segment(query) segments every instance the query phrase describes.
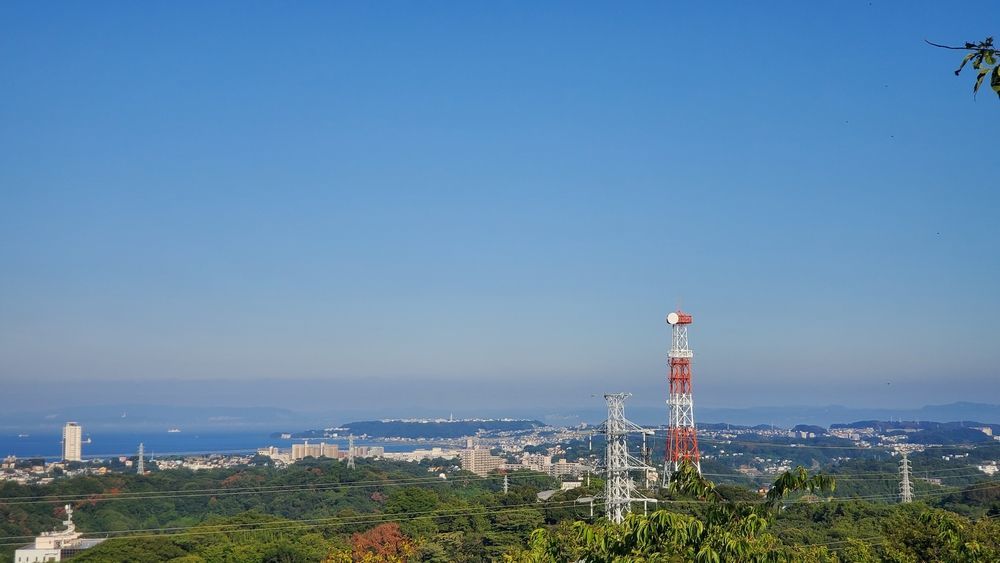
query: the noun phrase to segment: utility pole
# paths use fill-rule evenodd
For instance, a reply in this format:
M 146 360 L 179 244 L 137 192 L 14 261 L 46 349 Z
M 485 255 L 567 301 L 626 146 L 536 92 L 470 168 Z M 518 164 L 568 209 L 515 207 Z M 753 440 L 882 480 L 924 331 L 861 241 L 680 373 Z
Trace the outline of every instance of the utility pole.
M 144 465 L 144 447 L 143 442 L 139 444 L 138 453 L 137 472 L 140 476 L 145 474 Z
M 626 419 L 624 415 L 624 401 L 630 394 L 626 393 L 604 394 L 608 408 L 608 419 L 600 426 L 606 438 L 606 450 L 604 468 L 606 478 L 604 496 L 606 504 L 606 518 L 616 524 L 620 524 L 631 510 L 631 502 L 643 502 L 644 506 L 649 502 L 657 501 L 640 495 L 630 474 L 634 471 L 642 471 L 647 474 L 654 469 L 628 454 L 627 438 L 629 433 L 641 433 L 646 435 L 649 431 Z
M 509 488 L 509 483 L 508 476 L 505 472 L 503 482 L 503 492 L 505 495 L 508 494 Z
M 901 454 L 900 467 L 901 481 L 899 486 L 900 488 L 900 499 L 901 503 L 911 503 L 913 499 L 913 491 L 912 484 L 910 479 L 911 471 L 910 461 L 908 459 L 907 452 L 903 451 Z
M 349 437 L 348 458 L 347 467 L 349 469 L 355 469 L 355 455 L 354 438 L 353 434 L 350 434 Z

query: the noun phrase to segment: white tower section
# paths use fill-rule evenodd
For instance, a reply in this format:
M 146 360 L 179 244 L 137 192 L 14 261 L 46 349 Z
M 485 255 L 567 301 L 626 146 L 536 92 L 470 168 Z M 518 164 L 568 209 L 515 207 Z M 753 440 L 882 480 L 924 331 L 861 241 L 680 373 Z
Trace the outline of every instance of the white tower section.
M 67 422 L 63 429 L 62 443 L 63 449 L 63 461 L 82 461 L 82 428 L 77 422 Z
M 626 514 L 631 512 L 631 502 L 643 502 L 645 508 L 646 504 L 657 500 L 641 496 L 638 492 L 630 472 L 642 471 L 647 474 L 654 469 L 628 454 L 627 438 L 629 433 L 640 433 L 644 435 L 651 432 L 627 420 L 624 415 L 624 402 L 630 393 L 604 394 L 608 408 L 608 418 L 600 427 L 606 438 L 606 452 L 604 464 L 604 471 L 606 479 L 604 497 L 606 504 L 606 517 L 616 525 L 623 521 Z
M 668 404 L 670 411 L 670 426 L 679 428 L 694 427 L 693 395 L 690 388 L 686 388 L 675 393 L 671 393 L 668 400 Z M 668 356 L 671 360 L 678 359 L 685 359 L 690 361 L 693 357 L 693 351 L 689 348 L 688 337 L 688 325 L 675 322 L 672 326 L 672 341 Z M 676 316 L 675 312 L 670 314 Z
M 138 449 L 137 472 L 140 476 L 145 474 L 144 463 L 144 446 L 141 442 Z

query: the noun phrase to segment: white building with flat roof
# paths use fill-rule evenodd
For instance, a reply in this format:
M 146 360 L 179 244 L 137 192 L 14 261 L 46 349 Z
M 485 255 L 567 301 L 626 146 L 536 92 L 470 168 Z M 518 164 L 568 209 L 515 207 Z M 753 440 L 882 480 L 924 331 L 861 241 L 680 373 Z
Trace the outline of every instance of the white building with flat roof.
M 77 422 L 67 422 L 63 429 L 63 461 L 82 461 L 82 428 Z
M 317 444 L 309 444 L 307 440 L 304 444 L 293 444 L 291 450 L 291 460 L 296 461 L 304 459 L 308 457 L 321 458 L 319 457 L 340 458 L 339 444 L 327 444 L 324 442 Z
M 72 509 L 70 505 L 65 505 L 66 519 L 63 523 L 66 529 L 61 531 L 46 532 L 36 537 L 33 544 L 15 550 L 14 563 L 35 563 L 58 562 L 104 541 L 103 538 L 86 539 L 82 538 L 80 533 L 75 531 L 75 526 L 72 521 Z

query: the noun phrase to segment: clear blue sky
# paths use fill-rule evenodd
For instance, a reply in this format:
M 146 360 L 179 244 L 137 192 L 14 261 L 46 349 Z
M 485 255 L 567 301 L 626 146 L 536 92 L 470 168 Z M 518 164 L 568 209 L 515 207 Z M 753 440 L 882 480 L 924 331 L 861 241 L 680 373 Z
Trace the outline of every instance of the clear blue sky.
M 1000 20 L 978 17 L 982 4 L 863 1 L 815 3 L 322 3 L 5 3 L 0 9 L 0 382 L 23 391 L 99 380 L 80 401 L 100 401 L 109 384 L 152 402 L 135 383 L 177 379 L 181 389 L 209 380 L 240 380 L 239 401 L 268 405 L 274 380 L 328 382 L 329 394 L 302 396 L 302 405 L 338 405 L 338 384 L 361 386 L 353 402 L 399 400 L 414 385 L 456 390 L 465 412 L 563 393 L 566 403 L 604 391 L 631 390 L 646 405 L 663 401 L 668 312 L 679 304 L 693 313 L 696 405 L 726 406 L 784 403 L 910 406 L 962 399 L 999 403 L 1000 203 L 996 142 L 1000 104 L 990 91 L 972 99 L 972 76 L 953 77 L 960 55 L 927 47 L 924 38 L 955 44 L 1000 33 Z

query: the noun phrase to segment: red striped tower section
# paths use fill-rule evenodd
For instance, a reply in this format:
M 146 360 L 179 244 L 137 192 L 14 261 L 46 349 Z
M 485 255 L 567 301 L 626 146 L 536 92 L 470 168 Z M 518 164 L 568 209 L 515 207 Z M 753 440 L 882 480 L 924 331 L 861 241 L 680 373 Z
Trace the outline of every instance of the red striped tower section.
M 700 455 L 694 421 L 691 367 L 693 354 L 688 343 L 688 327 L 692 322 L 692 315 L 678 311 L 669 313 L 666 319 L 672 330 L 671 347 L 669 353 L 669 397 L 668 401 L 669 419 L 667 444 L 664 468 L 664 484 L 669 483 L 670 476 L 686 461 L 693 463 L 700 473 Z

